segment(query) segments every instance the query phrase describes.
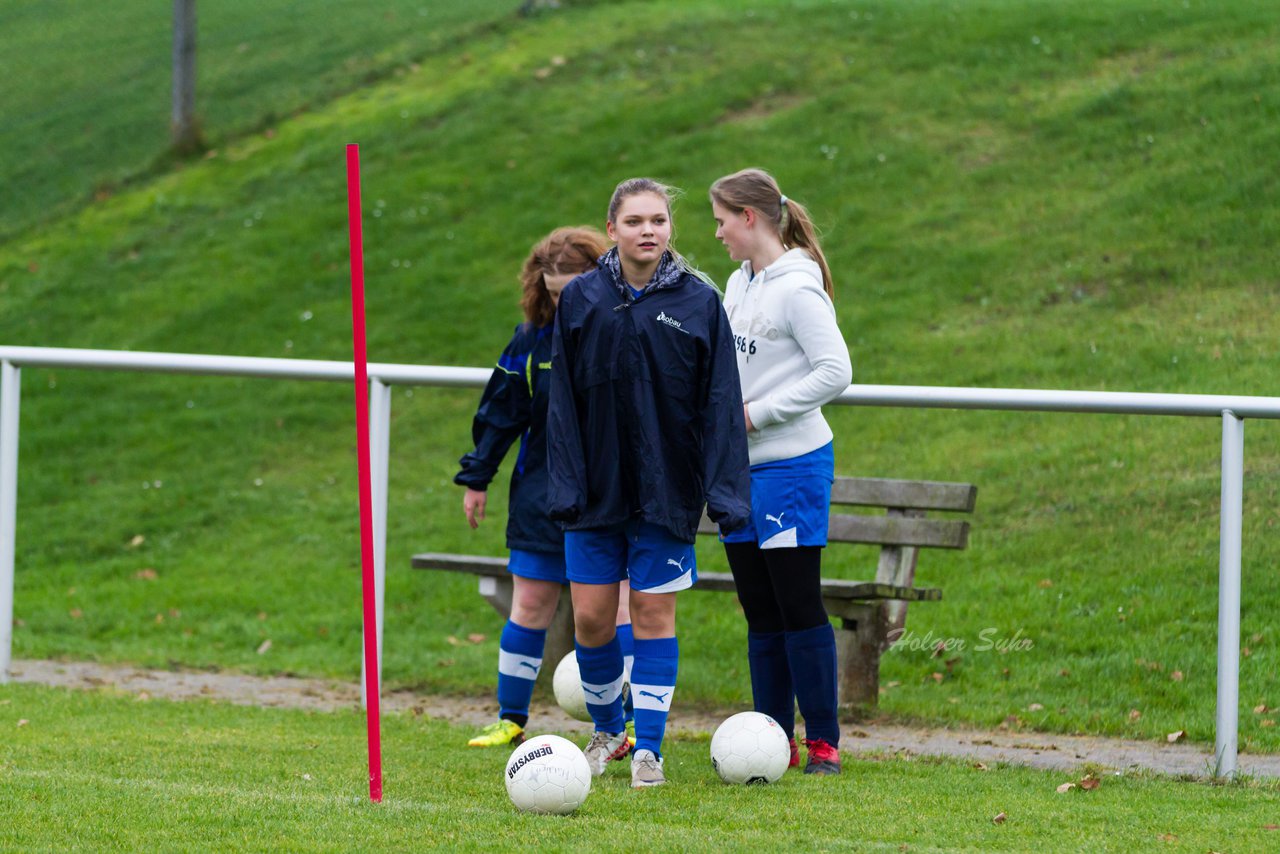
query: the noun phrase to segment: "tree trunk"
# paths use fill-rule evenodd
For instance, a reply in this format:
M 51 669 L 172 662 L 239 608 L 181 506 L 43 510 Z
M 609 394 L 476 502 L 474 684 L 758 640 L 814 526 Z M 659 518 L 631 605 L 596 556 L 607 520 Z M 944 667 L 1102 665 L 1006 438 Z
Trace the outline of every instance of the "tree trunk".
M 180 153 L 190 153 L 202 147 L 201 133 L 195 113 L 196 53 L 196 0 L 174 0 L 173 45 L 173 83 L 172 94 L 171 139 L 174 150 Z

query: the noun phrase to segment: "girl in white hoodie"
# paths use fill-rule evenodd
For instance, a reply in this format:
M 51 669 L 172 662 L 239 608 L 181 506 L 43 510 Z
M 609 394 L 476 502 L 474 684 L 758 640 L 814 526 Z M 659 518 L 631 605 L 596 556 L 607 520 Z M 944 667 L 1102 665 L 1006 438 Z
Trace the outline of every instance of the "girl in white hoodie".
M 794 735 L 796 703 L 804 719 L 808 760 L 804 773 L 839 774 L 835 635 L 821 599 L 821 549 L 826 545 L 831 486 L 834 478 L 833 435 L 819 408 L 846 389 L 852 376 L 849 354 L 836 322 L 830 272 L 806 208 L 782 194 L 774 177 L 759 169 L 747 169 L 718 179 L 709 190 L 719 239 L 741 267 L 728 281 L 724 303 L 735 339 L 751 465 L 752 524 L 722 538 L 748 625 L 748 653 L 755 709 L 776 718 L 791 740 L 793 766 L 800 764 Z

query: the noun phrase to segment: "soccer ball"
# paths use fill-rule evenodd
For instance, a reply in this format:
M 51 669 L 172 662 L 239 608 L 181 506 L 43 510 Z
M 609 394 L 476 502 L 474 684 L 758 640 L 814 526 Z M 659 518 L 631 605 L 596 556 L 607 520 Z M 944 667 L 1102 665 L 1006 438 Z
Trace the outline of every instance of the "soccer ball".
M 778 723 L 768 715 L 753 711 L 737 713 L 725 720 L 715 731 L 710 744 L 710 754 L 713 767 L 725 782 L 733 784 L 753 784 L 774 782 L 782 776 L 788 766 L 790 755 L 789 740 Z
M 576 745 L 564 738 L 554 735 L 542 735 L 526 740 L 513 751 L 505 769 L 506 788 L 511 801 L 519 810 L 538 813 L 565 814 L 573 812 L 586 800 L 591 788 L 591 775 L 589 766 L 583 753 Z
M 576 660 L 576 651 L 570 651 L 558 664 L 553 676 L 553 692 L 558 705 L 571 717 L 579 721 L 590 722 L 591 718 L 586 707 L 585 695 L 582 687 L 579 667 Z

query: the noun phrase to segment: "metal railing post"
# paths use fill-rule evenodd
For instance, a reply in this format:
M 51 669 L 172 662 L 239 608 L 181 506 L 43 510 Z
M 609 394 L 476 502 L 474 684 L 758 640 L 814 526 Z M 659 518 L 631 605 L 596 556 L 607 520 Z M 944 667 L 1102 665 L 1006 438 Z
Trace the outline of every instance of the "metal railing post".
M 16 527 L 20 369 L 7 360 L 0 361 L 0 684 L 8 683 L 12 651 L 12 639 L 14 604 L 14 570 Z
M 382 660 L 384 609 L 389 465 L 389 442 L 391 387 L 378 379 L 370 379 L 370 399 L 369 414 L 370 424 L 371 490 L 373 525 L 377 666 L 380 685 Z M 363 687 L 366 683 L 362 666 L 362 705 L 366 700 Z
M 1242 515 L 1243 467 L 1243 420 L 1228 410 L 1223 412 L 1221 496 L 1220 505 L 1220 546 L 1216 724 L 1215 729 L 1215 776 L 1232 777 L 1236 771 L 1238 744 Z

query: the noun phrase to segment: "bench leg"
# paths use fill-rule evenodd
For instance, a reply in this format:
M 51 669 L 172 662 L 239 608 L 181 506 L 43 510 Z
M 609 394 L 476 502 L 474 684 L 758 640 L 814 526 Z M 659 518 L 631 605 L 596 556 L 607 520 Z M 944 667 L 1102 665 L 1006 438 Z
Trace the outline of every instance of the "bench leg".
M 566 654 L 574 649 L 573 610 L 568 586 L 563 587 L 555 616 L 547 631 L 542 668 L 537 682 L 547 691 L 551 690 L 555 668 Z M 510 577 L 481 576 L 478 580 L 479 593 L 505 620 L 510 617 L 513 592 L 513 584 Z
M 574 625 L 572 604 L 569 589 L 566 585 L 562 590 L 556 613 L 547 633 L 542 670 L 539 677 L 539 683 L 550 692 L 555 669 L 565 655 L 574 650 Z
M 859 706 L 873 708 L 878 705 L 879 683 L 879 667 L 883 634 L 884 614 L 879 604 L 867 604 L 850 609 L 853 613 L 841 617 L 841 626 L 835 630 L 839 679 L 839 703 L 842 708 Z

